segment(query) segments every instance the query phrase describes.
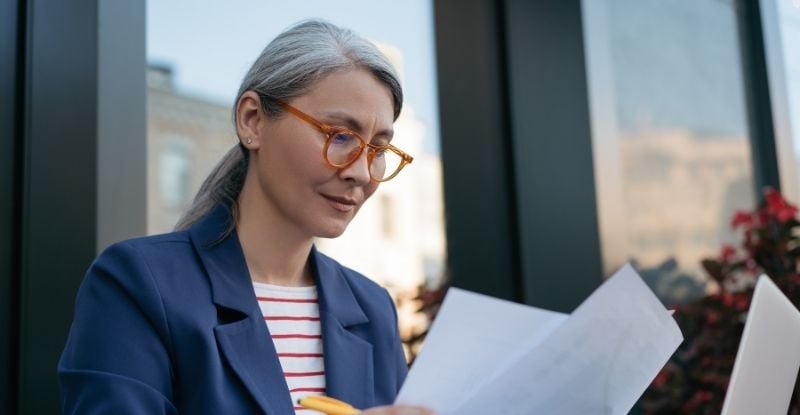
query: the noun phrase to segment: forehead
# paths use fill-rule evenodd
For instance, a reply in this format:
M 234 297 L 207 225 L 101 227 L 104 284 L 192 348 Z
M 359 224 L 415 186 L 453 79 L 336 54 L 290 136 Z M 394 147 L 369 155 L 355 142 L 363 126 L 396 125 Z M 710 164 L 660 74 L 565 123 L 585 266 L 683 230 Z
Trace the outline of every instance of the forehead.
M 291 102 L 313 115 L 320 116 L 324 114 L 344 114 L 358 121 L 362 125 L 373 125 L 379 129 L 389 128 L 393 124 L 394 106 L 393 99 L 388 87 L 383 83 L 379 81 L 369 72 L 363 69 L 354 69 L 335 72 L 322 78 L 313 84 L 306 93 Z

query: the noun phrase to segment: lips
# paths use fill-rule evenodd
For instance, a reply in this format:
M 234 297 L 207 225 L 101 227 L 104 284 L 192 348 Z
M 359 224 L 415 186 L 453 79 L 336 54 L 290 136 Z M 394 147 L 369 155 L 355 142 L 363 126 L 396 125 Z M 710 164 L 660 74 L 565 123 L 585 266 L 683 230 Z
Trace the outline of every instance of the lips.
M 338 211 L 343 212 L 350 212 L 355 208 L 357 204 L 355 200 L 351 198 L 324 194 L 321 194 L 326 200 L 331 207 Z

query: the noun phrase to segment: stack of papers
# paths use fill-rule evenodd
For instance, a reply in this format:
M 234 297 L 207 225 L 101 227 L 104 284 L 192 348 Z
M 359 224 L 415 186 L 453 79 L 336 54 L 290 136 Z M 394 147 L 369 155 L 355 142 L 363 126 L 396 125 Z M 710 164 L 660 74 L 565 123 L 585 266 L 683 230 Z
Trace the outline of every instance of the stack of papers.
M 415 361 L 395 403 L 428 406 L 441 415 L 593 414 L 627 414 L 684 338 L 675 321 L 630 265 L 626 265 L 604 283 L 570 315 L 517 304 L 454 288 L 450 289 L 425 341 L 424 348 Z

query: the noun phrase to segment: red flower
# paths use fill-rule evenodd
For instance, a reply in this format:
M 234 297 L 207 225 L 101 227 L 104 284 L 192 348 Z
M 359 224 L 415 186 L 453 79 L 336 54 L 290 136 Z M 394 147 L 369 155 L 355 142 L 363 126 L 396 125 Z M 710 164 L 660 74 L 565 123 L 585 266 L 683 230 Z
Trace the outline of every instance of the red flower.
M 724 262 L 728 262 L 733 258 L 736 253 L 736 248 L 731 245 L 727 244 L 723 244 L 721 250 L 720 256 L 722 261 Z
M 719 315 L 716 311 L 712 310 L 708 310 L 705 315 L 707 324 L 712 325 L 716 323 L 719 319 Z
M 724 306 L 729 307 L 733 306 L 734 304 L 734 297 L 731 293 L 726 293 L 721 296 L 721 299 Z
M 654 387 L 659 388 L 663 387 L 666 383 L 669 377 L 668 373 L 662 369 L 655 378 L 652 383 Z
M 795 206 L 789 203 L 783 198 L 779 192 L 772 188 L 766 188 L 765 193 L 766 207 L 768 214 L 772 215 L 781 223 L 785 223 L 791 219 L 794 218 L 798 210 Z
M 753 226 L 754 222 L 754 216 L 749 212 L 740 210 L 736 211 L 731 221 L 731 228 L 735 229 L 741 226 L 742 228 L 748 229 Z
M 770 220 L 770 217 L 769 210 L 765 208 L 764 209 L 760 209 L 756 214 L 757 218 L 757 223 L 762 226 L 768 224 Z
M 735 308 L 740 311 L 744 311 L 748 309 L 750 303 L 750 299 L 748 295 L 749 294 L 739 294 L 736 299 L 735 302 Z

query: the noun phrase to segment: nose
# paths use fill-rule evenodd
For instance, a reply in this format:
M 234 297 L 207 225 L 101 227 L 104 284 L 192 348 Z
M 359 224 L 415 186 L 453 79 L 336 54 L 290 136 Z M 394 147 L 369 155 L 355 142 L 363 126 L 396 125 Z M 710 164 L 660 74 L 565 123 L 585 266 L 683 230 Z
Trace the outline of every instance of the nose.
M 368 185 L 371 181 L 369 169 L 368 150 L 363 149 L 356 160 L 349 165 L 341 169 L 339 173 L 340 177 L 346 181 L 351 182 L 356 185 Z

